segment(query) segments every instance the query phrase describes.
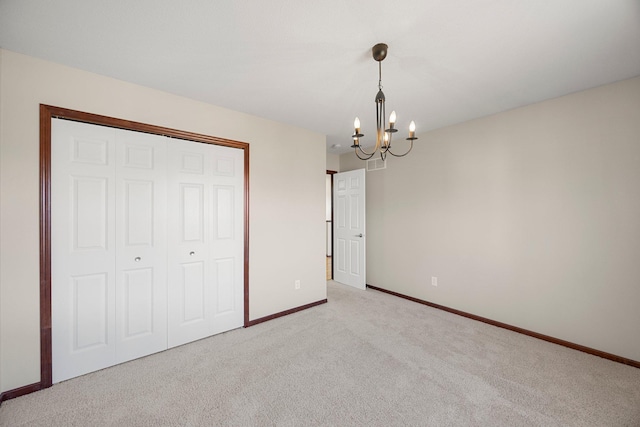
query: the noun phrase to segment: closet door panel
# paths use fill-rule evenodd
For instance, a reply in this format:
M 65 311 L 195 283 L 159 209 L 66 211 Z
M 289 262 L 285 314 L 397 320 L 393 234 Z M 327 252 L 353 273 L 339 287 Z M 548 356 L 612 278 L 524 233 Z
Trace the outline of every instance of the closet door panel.
M 203 338 L 210 335 L 211 269 L 209 265 L 210 223 L 206 220 L 211 216 L 208 182 L 211 166 L 207 153 L 208 145 L 172 139 L 168 143 L 168 233 L 169 243 L 167 267 L 168 271 L 168 346 L 172 347 Z
M 244 154 L 242 150 L 218 146 L 214 146 L 211 150 L 213 167 L 211 191 L 212 195 L 211 238 L 211 258 L 213 285 L 214 289 L 212 305 L 213 313 L 211 329 L 213 334 L 219 333 L 243 326 L 244 312 L 244 226 L 242 221 L 244 209 Z
M 52 119 L 51 213 L 52 282 L 51 288 L 52 310 L 52 343 L 53 381 L 58 382 L 112 365 L 115 361 L 115 208 L 115 137 L 114 130 L 65 120 Z
M 166 142 L 164 137 L 132 131 L 116 130 L 117 145 L 116 174 L 117 189 L 116 196 L 117 229 L 116 238 L 117 249 L 116 264 L 117 273 L 116 290 L 116 312 L 117 364 L 166 349 L 167 345 L 166 309 L 167 299 L 166 257 L 167 247 L 166 229 L 167 225 L 166 216 L 167 203 L 166 198 Z

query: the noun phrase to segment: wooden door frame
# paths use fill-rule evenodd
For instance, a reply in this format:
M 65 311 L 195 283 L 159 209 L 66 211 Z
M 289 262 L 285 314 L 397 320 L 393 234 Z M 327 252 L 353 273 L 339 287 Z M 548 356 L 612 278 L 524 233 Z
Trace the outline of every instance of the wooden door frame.
M 40 350 L 41 376 L 40 383 L 33 384 L 23 391 L 30 392 L 50 387 L 52 383 L 51 301 L 51 123 L 53 118 L 57 118 L 122 129 L 154 134 L 208 144 L 212 144 L 244 150 L 244 294 L 244 327 L 250 326 L 249 315 L 249 143 L 237 141 L 131 121 L 58 107 L 40 104 L 40 269 Z
M 339 172 L 331 170 L 326 170 L 326 175 L 330 175 L 331 183 L 331 191 L 330 189 L 331 195 L 330 194 L 331 202 L 331 259 L 331 280 L 333 280 L 334 274 L 334 264 L 333 260 L 334 250 L 334 213 L 333 196 L 334 174 Z

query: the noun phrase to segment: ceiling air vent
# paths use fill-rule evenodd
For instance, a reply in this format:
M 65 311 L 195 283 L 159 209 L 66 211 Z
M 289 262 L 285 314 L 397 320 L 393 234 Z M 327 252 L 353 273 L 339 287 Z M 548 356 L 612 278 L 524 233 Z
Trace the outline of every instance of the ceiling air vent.
M 386 169 L 386 160 L 387 159 L 383 160 L 379 158 L 368 160 L 367 161 L 367 165 L 366 169 L 368 172 L 371 171 Z

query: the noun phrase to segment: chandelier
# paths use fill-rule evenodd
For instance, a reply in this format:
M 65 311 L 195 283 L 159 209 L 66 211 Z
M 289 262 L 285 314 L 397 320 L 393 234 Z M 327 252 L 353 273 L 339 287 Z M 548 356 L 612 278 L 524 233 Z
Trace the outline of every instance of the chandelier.
M 376 139 L 376 144 L 373 152 L 369 153 L 362 149 L 359 139 L 365 135 L 361 133 L 360 122 L 358 117 L 355 118 L 354 123 L 355 133 L 352 135 L 353 143 L 352 147 L 357 157 L 362 160 L 367 160 L 373 157 L 379 151 L 382 161 L 386 160 L 387 153 L 397 157 L 402 157 L 408 154 L 413 147 L 413 141 L 417 139 L 415 136 L 415 124 L 412 120 L 409 127 L 409 137 L 405 139 L 411 142 L 408 150 L 402 154 L 394 153 L 391 149 L 392 135 L 398 131 L 395 127 L 396 117 L 395 111 L 392 111 L 389 117 L 389 127 L 386 129 L 385 96 L 382 91 L 381 64 L 386 57 L 388 49 L 387 45 L 383 43 L 379 43 L 372 47 L 372 53 L 373 59 L 377 61 L 379 66 L 379 75 L 378 92 L 375 98 L 376 108 L 376 126 L 377 130 Z

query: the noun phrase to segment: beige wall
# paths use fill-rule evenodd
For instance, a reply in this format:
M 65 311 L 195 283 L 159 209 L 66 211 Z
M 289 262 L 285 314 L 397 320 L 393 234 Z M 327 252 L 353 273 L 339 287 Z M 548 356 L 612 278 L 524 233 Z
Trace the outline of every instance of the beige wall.
M 419 135 L 413 153 L 402 159 L 390 159 L 386 170 L 367 173 L 367 283 L 638 361 L 640 359 L 640 80 L 635 78 Z M 365 164 L 350 154 L 341 156 L 341 171 L 361 168 Z M 431 286 L 431 276 L 438 277 L 438 287 Z
M 254 319 L 326 298 L 324 263 L 325 239 L 324 217 L 325 205 L 325 136 L 308 131 L 184 98 L 6 51 L 0 50 L 0 271 L 0 392 L 39 382 L 39 185 L 38 181 L 39 107 L 41 103 L 236 140 L 250 143 L 250 316 Z M 301 279 L 302 289 L 294 290 L 295 279 Z
M 2 154 L 1 143 L 0 145 L 0 260 L 2 259 L 3 248 L 1 243 L 3 235 L 1 226 L 2 222 L 2 189 L 3 179 Z M 1 48 L 0 51 L 0 144 L 3 126 L 3 112 L 2 91 L 3 83 L 2 68 L 4 52 Z M 0 333 L 1 333 L 3 326 L 2 317 L 2 302 L 3 298 L 2 294 L 1 277 L 2 262 L 0 261 Z M 1 336 L 0 337 L 0 393 L 4 390 L 2 387 L 2 360 L 3 348 Z
M 335 154 L 326 154 L 326 170 L 336 171 L 337 172 L 339 171 L 340 163 L 340 156 Z

